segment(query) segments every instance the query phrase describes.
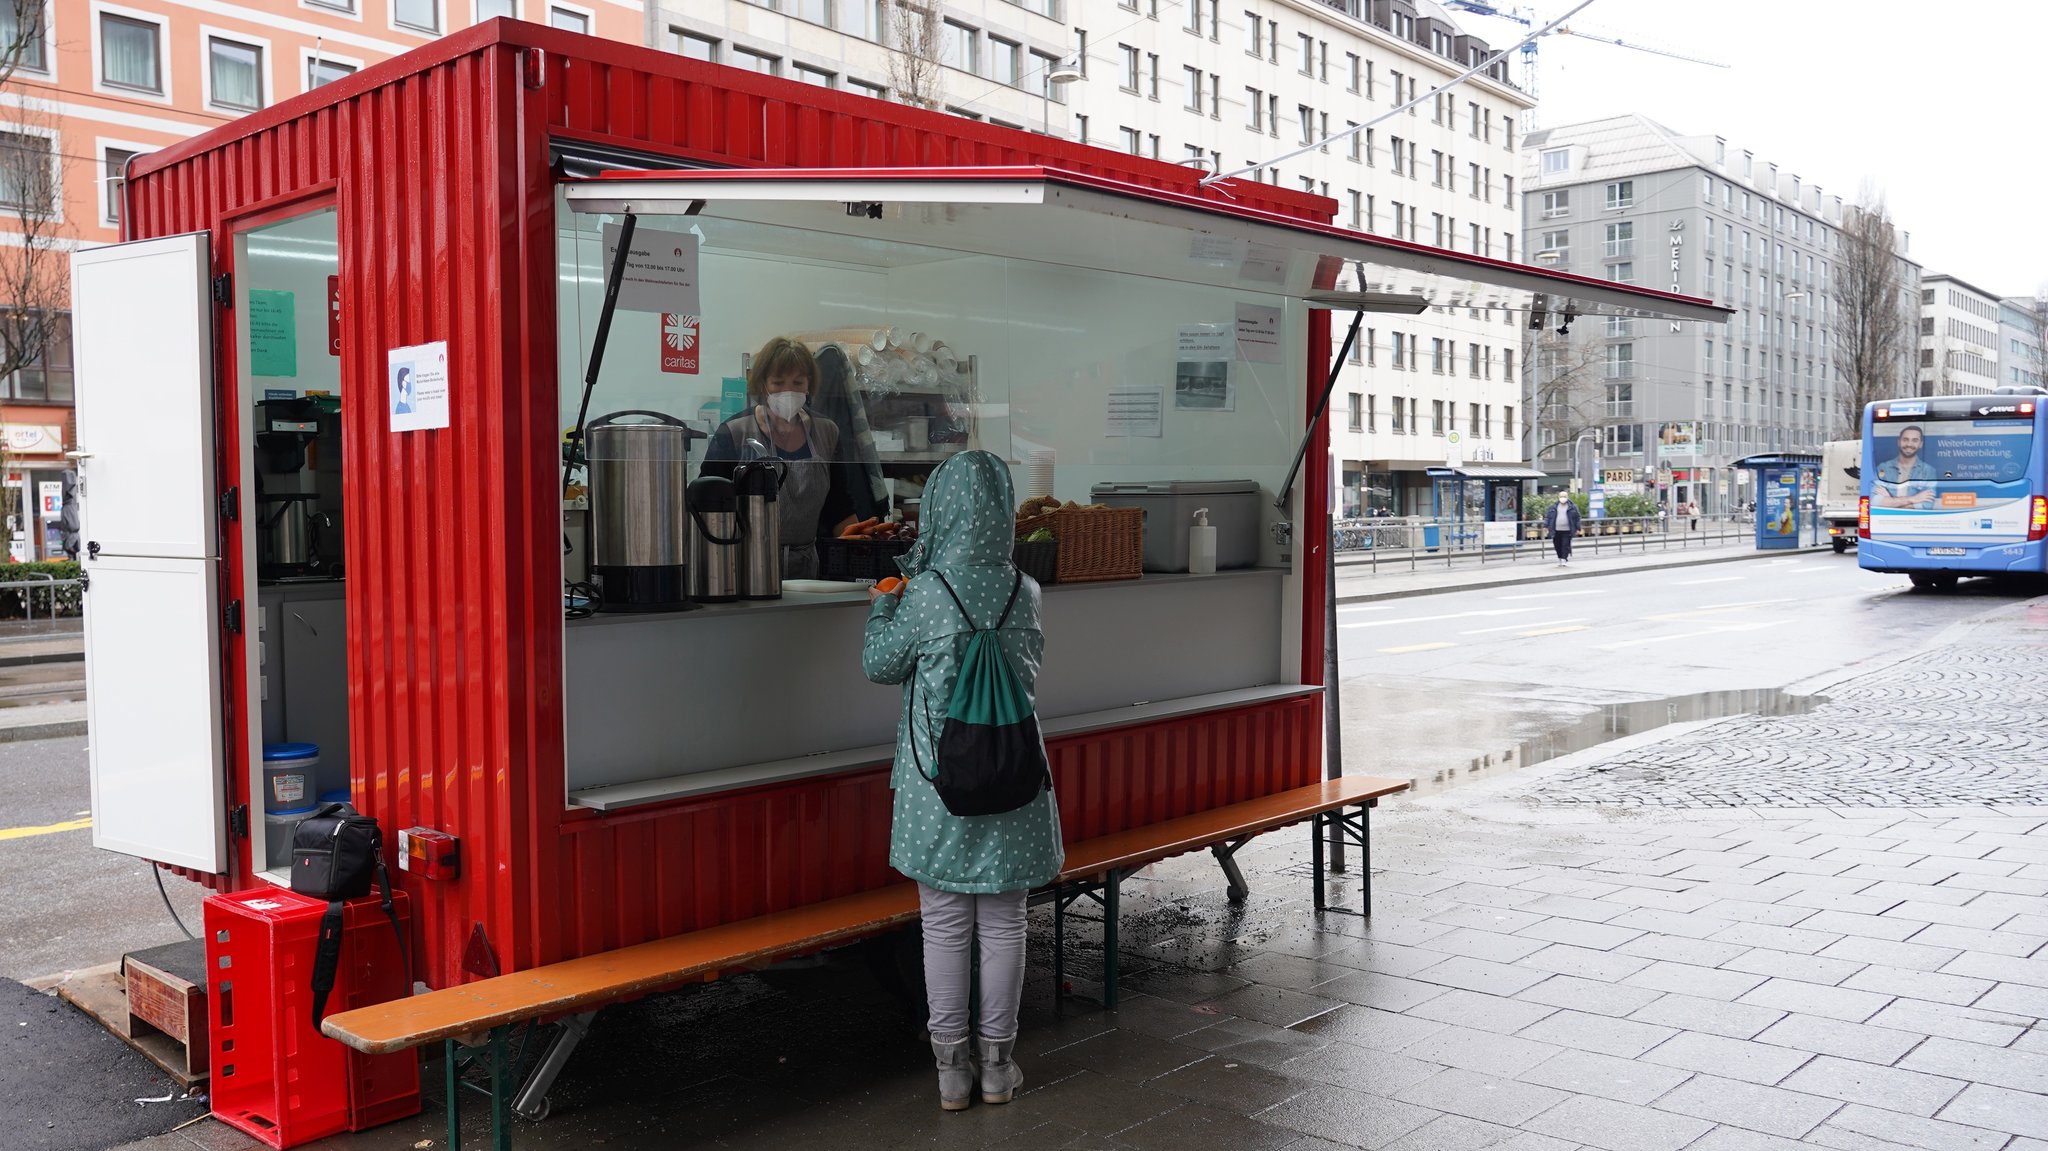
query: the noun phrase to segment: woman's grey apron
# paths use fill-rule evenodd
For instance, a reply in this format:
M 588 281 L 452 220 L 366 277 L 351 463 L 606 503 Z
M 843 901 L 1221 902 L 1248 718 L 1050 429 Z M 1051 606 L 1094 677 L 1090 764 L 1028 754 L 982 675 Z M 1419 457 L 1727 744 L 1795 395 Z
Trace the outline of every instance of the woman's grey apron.
M 779 529 L 784 579 L 817 579 L 820 564 L 815 539 L 833 526 L 819 522 L 830 486 L 829 465 L 837 453 L 838 431 L 832 422 L 805 415 L 804 420 L 811 455 L 809 459 L 785 460 L 786 472 L 777 494 Z M 749 437 L 767 441 L 756 415 L 748 415 L 745 426 L 738 430 L 743 444 Z

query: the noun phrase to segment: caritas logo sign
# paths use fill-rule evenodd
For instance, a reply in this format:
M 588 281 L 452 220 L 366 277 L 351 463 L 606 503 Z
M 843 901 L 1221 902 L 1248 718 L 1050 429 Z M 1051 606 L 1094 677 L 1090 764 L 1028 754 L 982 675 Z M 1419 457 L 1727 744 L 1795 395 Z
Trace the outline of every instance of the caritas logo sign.
M 668 373 L 699 374 L 700 316 L 663 313 L 661 329 L 661 370 Z

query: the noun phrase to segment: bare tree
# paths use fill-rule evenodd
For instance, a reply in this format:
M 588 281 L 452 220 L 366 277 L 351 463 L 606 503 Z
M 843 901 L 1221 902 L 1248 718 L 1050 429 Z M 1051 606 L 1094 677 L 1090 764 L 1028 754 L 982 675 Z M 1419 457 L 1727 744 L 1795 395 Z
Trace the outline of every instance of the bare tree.
M 0 246 L 0 379 L 40 361 L 62 317 L 68 294 L 68 265 L 63 244 L 54 116 L 41 92 L 21 82 L 23 69 L 39 70 L 49 49 L 43 33 L 44 8 L 40 0 L 0 0 L 0 94 L 9 95 L 11 128 L 0 129 L 0 219 L 14 235 Z
M 1573 447 L 1582 433 L 1596 431 L 1606 423 L 1607 398 L 1606 355 L 1603 344 L 1594 338 L 1575 343 L 1569 338 L 1547 331 L 1533 338 L 1523 360 L 1532 375 L 1532 410 L 1525 413 L 1525 428 L 1531 437 L 1528 458 L 1534 465 L 1547 455 L 1552 463 L 1571 464 Z
M 943 68 L 943 26 L 936 3 L 928 0 L 922 5 L 901 0 L 890 0 L 886 18 L 887 42 L 889 50 L 888 69 L 891 86 L 902 104 L 936 110 L 942 106 Z
M 1838 429 L 1842 435 L 1860 434 L 1862 411 L 1868 403 L 1910 393 L 1914 389 L 1918 323 L 1918 301 L 1906 299 L 1909 288 L 1898 248 L 1897 233 L 1881 195 L 1867 186 L 1840 229 L 1841 248 L 1837 262 L 1835 330 L 1840 379 Z

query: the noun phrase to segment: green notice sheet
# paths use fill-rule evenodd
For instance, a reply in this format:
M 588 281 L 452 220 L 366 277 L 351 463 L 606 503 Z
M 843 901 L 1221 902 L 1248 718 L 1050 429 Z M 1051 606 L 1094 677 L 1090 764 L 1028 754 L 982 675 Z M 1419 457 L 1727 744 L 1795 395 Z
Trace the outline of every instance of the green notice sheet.
M 249 293 L 248 316 L 248 341 L 252 375 L 262 377 L 297 377 L 296 325 L 294 292 L 253 289 Z

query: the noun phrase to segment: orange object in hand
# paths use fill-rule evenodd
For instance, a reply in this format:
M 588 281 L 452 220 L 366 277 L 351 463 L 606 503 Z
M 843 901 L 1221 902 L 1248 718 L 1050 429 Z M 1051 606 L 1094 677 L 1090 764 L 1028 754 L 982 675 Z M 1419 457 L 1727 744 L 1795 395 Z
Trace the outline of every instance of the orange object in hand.
M 871 600 L 877 596 L 899 594 L 904 586 L 904 581 L 900 577 L 890 576 L 877 581 L 873 586 L 870 592 Z

